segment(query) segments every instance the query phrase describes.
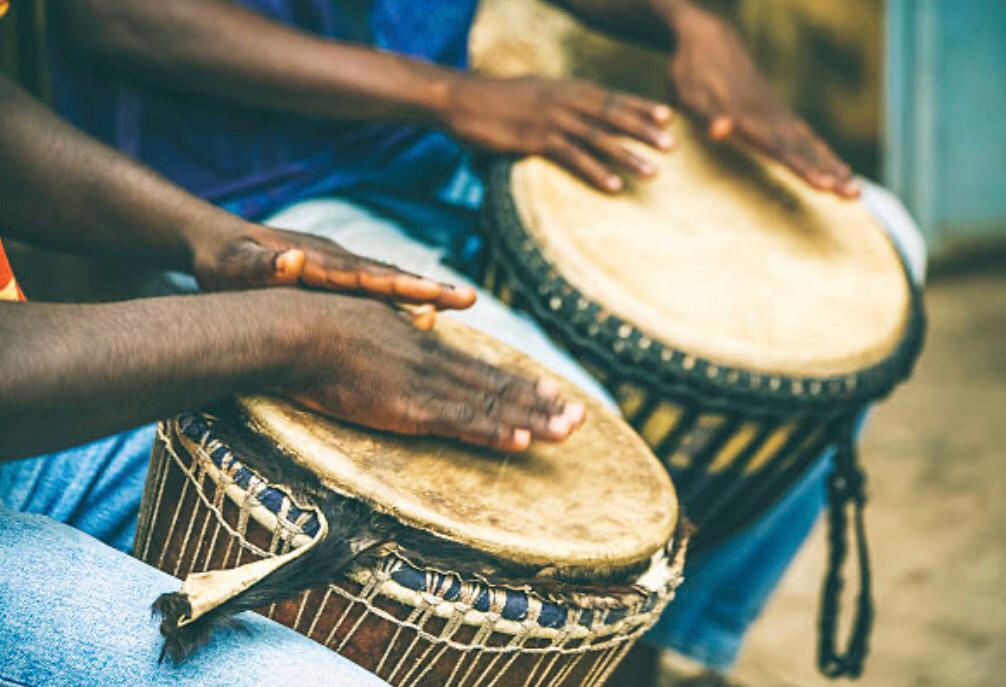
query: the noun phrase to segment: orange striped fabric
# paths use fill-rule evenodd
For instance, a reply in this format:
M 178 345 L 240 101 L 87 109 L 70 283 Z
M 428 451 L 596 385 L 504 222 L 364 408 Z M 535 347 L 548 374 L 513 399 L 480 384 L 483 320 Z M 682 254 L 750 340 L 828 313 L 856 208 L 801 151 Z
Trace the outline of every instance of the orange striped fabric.
M 0 243 L 0 301 L 4 300 L 13 301 L 23 301 L 25 298 L 18 285 L 15 279 L 1 241 Z

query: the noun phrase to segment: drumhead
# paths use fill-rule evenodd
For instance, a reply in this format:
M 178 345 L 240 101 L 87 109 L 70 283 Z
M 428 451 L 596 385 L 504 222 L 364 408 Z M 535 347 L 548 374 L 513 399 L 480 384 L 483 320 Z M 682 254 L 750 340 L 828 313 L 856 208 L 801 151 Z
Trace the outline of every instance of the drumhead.
M 635 150 L 658 165 L 659 175 L 651 182 L 630 182 L 627 191 L 615 197 L 599 192 L 544 158 L 526 158 L 511 166 L 511 192 L 522 223 L 554 269 L 585 296 L 662 344 L 720 365 L 758 372 L 803 377 L 823 377 L 852 373 L 879 363 L 892 353 L 905 336 L 912 307 L 912 293 L 896 248 L 863 204 L 813 190 L 779 164 L 729 145 L 709 143 L 684 121 L 678 125 L 679 146 L 665 155 L 634 145 Z
M 253 396 L 239 401 L 253 429 L 271 438 L 292 460 L 312 471 L 328 489 L 359 500 L 403 523 L 449 539 L 505 561 L 578 573 L 624 568 L 644 562 L 671 540 L 679 515 L 675 492 L 667 473 L 636 433 L 605 407 L 566 382 L 565 397 L 584 403 L 589 417 L 583 426 L 561 444 L 536 443 L 528 453 L 507 455 L 467 448 L 456 442 L 428 438 L 402 437 L 371 431 L 324 418 L 312 412 L 275 399 Z M 470 328 L 441 317 L 435 331 L 447 341 L 487 361 L 535 378 L 554 374 L 522 354 Z

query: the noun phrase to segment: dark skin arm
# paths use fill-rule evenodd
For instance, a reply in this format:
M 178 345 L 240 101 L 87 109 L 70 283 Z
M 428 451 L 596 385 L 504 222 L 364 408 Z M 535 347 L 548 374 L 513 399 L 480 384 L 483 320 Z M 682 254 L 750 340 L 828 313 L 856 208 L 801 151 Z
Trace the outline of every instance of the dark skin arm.
M 455 289 L 356 255 L 328 240 L 249 223 L 192 196 L 147 169 L 71 128 L 6 80 L 0 81 L 0 170 L 13 170 L 0 185 L 0 225 L 8 236 L 38 245 L 76 253 L 105 256 L 117 255 L 126 260 L 194 273 L 203 287 L 216 290 L 301 283 L 314 288 L 370 294 L 408 302 L 432 303 L 440 307 L 465 308 L 474 303 L 475 293 L 471 288 Z
M 583 406 L 563 404 L 554 381 L 531 382 L 492 367 L 439 343 L 433 336 L 412 326 L 400 312 L 375 301 L 302 289 L 278 288 L 96 305 L 64 305 L 0 302 L 0 461 L 63 448 L 238 393 L 275 391 L 336 417 L 388 431 L 446 436 L 507 451 L 525 450 L 532 439 L 561 440 L 583 419 Z M 334 244 L 243 223 L 179 191 L 160 178 L 62 124 L 18 90 L 0 78 L 0 226 L 13 235 L 56 247 L 92 252 L 110 252 L 168 267 L 192 268 L 206 285 L 222 288 L 275 285 L 295 267 L 292 281 L 336 289 L 343 272 L 331 264 L 350 255 Z M 365 260 L 349 270 L 360 278 L 351 288 L 366 291 L 371 267 Z M 403 274 L 383 266 L 396 290 Z
M 151 299 L 100 305 L 67 305 L 0 302 L 0 462 L 68 447 L 117 431 L 208 404 L 236 393 L 282 392 L 318 411 L 367 426 L 402 433 L 447 436 L 505 451 L 524 451 L 533 439 L 562 440 L 583 420 L 583 406 L 563 404 L 554 380 L 534 382 L 494 368 L 442 344 L 429 333 L 415 328 L 399 313 L 382 304 L 363 299 L 288 289 L 265 290 Z
M 621 144 L 616 135 L 625 135 L 666 150 L 673 142 L 666 128 L 672 113 L 667 105 L 572 80 L 536 78 L 488 79 L 294 30 L 225 0 L 64 0 L 50 9 L 66 40 L 81 57 L 177 92 L 249 108 L 328 120 L 377 120 L 411 122 L 442 127 L 475 147 L 498 152 L 547 155 L 605 191 L 618 191 L 624 184 L 618 172 L 648 177 L 655 173 L 651 165 Z
M 757 69 L 734 30 L 717 17 L 690 0 L 552 0 L 596 27 L 663 49 L 671 49 L 668 73 L 669 90 L 673 102 L 705 125 L 711 138 L 718 140 L 736 138 L 754 146 L 783 163 L 813 187 L 849 198 L 858 196 L 860 189 L 849 168 L 778 96 Z

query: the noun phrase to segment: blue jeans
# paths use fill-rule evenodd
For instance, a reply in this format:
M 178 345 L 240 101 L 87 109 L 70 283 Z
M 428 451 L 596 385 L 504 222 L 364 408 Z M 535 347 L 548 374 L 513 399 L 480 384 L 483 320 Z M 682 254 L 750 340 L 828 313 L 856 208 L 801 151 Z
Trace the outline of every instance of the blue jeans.
M 0 512 L 0 546 L 5 564 L 0 571 L 0 596 L 19 599 L 19 605 L 10 606 L 4 597 L 0 616 L 0 677 L 28 684 L 148 684 L 195 675 L 188 666 L 183 674 L 152 663 L 159 641 L 152 624 L 142 622 L 151 599 L 175 583 L 145 565 L 120 555 L 87 536 L 54 522 L 63 521 L 124 551 L 130 547 L 151 440 L 149 427 L 70 451 L 0 466 L 0 503 L 10 509 L 45 514 L 54 519 L 29 518 L 10 512 Z M 664 648 L 672 648 L 713 668 L 726 669 L 734 662 L 746 630 L 767 601 L 822 509 L 829 457 L 824 455 L 814 469 L 756 524 L 687 565 L 687 581 L 647 641 Z M 407 236 L 399 224 L 343 200 L 327 199 L 298 204 L 272 219 L 271 224 L 330 236 L 352 249 L 446 281 L 468 281 L 442 263 L 442 253 Z M 472 310 L 452 315 L 519 348 L 611 404 L 610 397 L 569 356 L 555 346 L 530 318 L 513 312 L 483 292 Z M 253 637 L 226 635 L 216 639 L 206 651 L 207 656 L 227 656 L 229 652 L 265 653 L 278 634 L 289 647 L 283 654 L 293 665 L 305 665 L 315 660 L 330 675 L 349 675 L 341 684 L 352 685 L 360 672 L 326 650 L 320 654 L 305 647 L 313 644 L 256 617 Z M 864 198 L 894 237 L 919 281 L 923 277 L 924 245 L 900 204 L 883 190 L 868 185 Z M 223 666 L 236 666 L 238 662 L 200 660 L 195 664 L 211 671 L 192 684 L 245 684 L 247 668 L 227 674 Z M 80 647 L 90 647 L 91 656 L 105 656 L 87 674 L 102 679 L 78 678 L 75 666 Z M 130 633 L 99 633 L 105 644 L 93 646 L 94 627 L 110 627 L 109 617 L 130 628 Z M 87 589 L 80 589 L 75 571 L 89 566 L 102 574 L 87 575 Z M 49 642 L 49 625 L 59 625 L 64 638 L 58 647 Z M 61 552 L 72 541 L 77 553 L 72 565 Z M 56 673 L 31 673 L 32 665 L 52 666 Z M 40 555 L 47 584 L 40 585 L 40 569 L 33 563 Z M 72 607 L 65 603 L 69 590 L 76 590 Z
M 40 687 L 181 685 L 229 687 L 270 683 L 350 687 L 386 687 L 385 683 L 324 647 L 272 621 L 248 612 L 240 617 L 244 627 L 223 629 L 187 662 L 178 668 L 158 661 L 161 642 L 157 621 L 151 617 L 150 604 L 160 593 L 177 588 L 178 581 L 115 549 L 130 549 L 154 430 L 149 426 L 46 457 L 13 462 L 0 466 L 0 685 Z M 92 534 L 115 546 L 100 542 Z

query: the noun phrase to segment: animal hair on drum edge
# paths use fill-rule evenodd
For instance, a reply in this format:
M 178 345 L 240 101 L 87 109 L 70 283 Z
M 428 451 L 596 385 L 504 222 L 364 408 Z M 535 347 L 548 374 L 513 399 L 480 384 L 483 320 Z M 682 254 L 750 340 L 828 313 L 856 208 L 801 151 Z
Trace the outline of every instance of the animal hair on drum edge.
M 233 616 L 243 611 L 256 609 L 285 600 L 305 590 L 332 582 L 351 564 L 378 555 L 382 544 L 389 540 L 389 532 L 384 518 L 377 517 L 362 504 L 334 497 L 319 503 L 319 510 L 331 525 L 327 535 L 303 555 L 273 571 L 256 583 L 190 623 L 179 624 L 193 612 L 189 598 L 184 592 L 174 592 L 161 595 L 153 604 L 153 614 L 161 617 L 160 630 L 164 640 L 160 658 L 178 664 L 207 642 L 216 627 L 234 624 Z

